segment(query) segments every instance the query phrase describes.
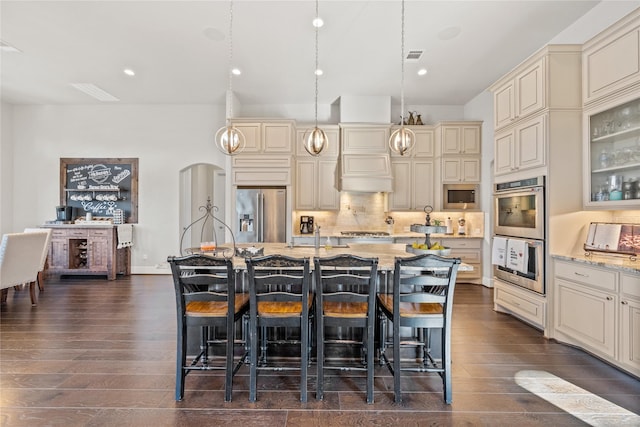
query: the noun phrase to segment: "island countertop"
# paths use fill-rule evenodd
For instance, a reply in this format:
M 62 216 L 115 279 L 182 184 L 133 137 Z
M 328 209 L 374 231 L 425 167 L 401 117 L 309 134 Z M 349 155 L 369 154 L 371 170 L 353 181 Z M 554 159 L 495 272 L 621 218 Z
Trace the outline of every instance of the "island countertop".
M 396 257 L 410 257 L 415 255 L 406 251 L 406 244 L 380 243 L 351 243 L 346 247 L 332 247 L 328 249 L 321 245 L 318 250 L 311 246 L 290 246 L 284 243 L 257 243 L 255 244 L 237 244 L 236 246 L 242 248 L 254 247 L 259 248 L 264 248 L 264 255 L 278 254 L 295 257 L 308 257 L 312 259 L 315 257 L 327 257 L 342 254 L 349 254 L 364 257 L 377 257 L 379 261 L 378 264 L 378 269 L 388 271 L 393 270 Z M 234 267 L 241 269 L 246 268 L 244 258 L 235 256 L 233 259 Z M 473 266 L 468 264 L 461 263 L 458 271 L 473 271 Z M 231 248 L 233 244 L 224 244 L 225 247 Z

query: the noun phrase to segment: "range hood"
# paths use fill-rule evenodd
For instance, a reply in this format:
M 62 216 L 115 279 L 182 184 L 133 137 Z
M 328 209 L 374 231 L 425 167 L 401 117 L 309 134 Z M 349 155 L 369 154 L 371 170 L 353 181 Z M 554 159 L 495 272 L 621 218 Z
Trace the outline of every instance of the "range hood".
M 339 191 L 364 192 L 393 192 L 393 178 L 389 153 L 388 142 L 390 127 L 390 96 L 340 96 L 340 153 L 337 171 L 337 187 Z
M 387 144 L 390 126 L 386 125 L 362 124 L 341 124 L 341 136 L 340 153 L 337 171 L 339 175 L 337 181 L 339 191 L 364 192 L 393 192 L 393 178 L 390 159 Z

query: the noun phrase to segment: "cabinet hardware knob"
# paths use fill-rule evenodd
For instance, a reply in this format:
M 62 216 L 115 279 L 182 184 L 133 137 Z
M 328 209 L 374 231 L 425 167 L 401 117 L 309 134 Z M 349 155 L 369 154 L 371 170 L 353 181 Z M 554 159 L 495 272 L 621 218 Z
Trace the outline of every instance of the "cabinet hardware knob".
M 621 304 L 624 305 L 628 305 L 628 302 L 626 301 L 621 301 Z
M 607 295 L 606 300 L 609 301 L 613 300 L 613 297 L 609 296 L 608 297 Z
M 582 277 L 588 278 L 589 276 L 590 275 L 580 273 L 578 272 L 574 272 L 575 275 Z

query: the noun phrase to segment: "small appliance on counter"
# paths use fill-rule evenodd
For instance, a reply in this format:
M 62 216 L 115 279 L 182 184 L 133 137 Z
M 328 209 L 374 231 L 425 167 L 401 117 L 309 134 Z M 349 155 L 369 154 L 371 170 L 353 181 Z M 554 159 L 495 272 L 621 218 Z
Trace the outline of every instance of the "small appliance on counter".
M 301 216 L 300 219 L 300 234 L 312 234 L 314 231 L 314 217 L 312 216 Z
M 56 209 L 56 220 L 59 221 L 66 222 L 70 222 L 74 219 L 72 218 L 73 214 L 73 207 L 69 206 L 57 206 Z

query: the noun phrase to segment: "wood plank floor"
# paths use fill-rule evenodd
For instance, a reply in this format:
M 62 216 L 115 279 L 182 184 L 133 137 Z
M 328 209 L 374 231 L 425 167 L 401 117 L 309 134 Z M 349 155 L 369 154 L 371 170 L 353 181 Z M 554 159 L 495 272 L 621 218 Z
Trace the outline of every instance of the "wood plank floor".
M 0 341 L 0 422 L 2 426 L 201 426 L 212 425 L 257 426 L 306 426 L 375 425 L 383 426 L 492 425 L 515 426 L 640 425 L 640 381 L 579 350 L 544 339 L 540 332 L 506 315 L 492 311 L 492 290 L 474 285 L 457 286 L 454 307 L 453 360 L 453 405 L 443 404 L 440 378 L 433 373 L 404 379 L 404 403 L 393 404 L 393 382 L 386 368 L 376 368 L 375 405 L 365 404 L 365 379 L 362 373 L 328 373 L 324 402 L 316 402 L 314 365 L 310 372 L 308 404 L 299 403 L 298 378 L 275 373 L 260 375 L 258 402 L 248 403 L 248 367 L 242 367 L 234 381 L 233 402 L 225 403 L 222 372 L 188 375 L 184 401 L 174 401 L 175 313 L 173 288 L 170 276 L 134 276 L 110 282 L 99 279 L 48 280 L 37 307 L 30 306 L 28 289 L 10 290 L 7 303 L 1 308 Z

